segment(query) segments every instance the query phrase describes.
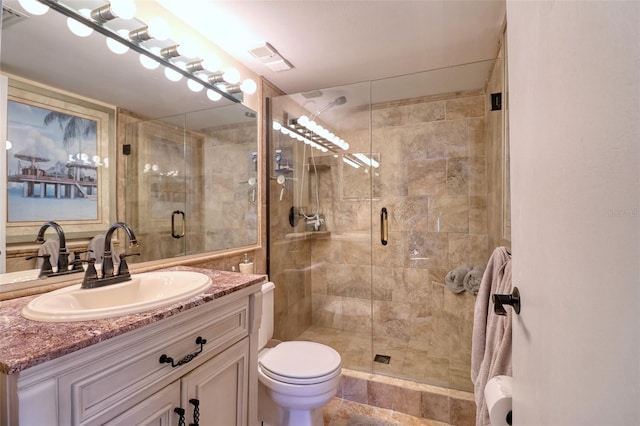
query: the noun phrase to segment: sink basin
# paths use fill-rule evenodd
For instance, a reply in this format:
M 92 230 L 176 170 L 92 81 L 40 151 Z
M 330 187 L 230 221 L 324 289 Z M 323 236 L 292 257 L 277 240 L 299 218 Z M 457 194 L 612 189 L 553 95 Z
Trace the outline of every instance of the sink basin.
M 190 271 L 164 271 L 134 274 L 130 281 L 92 289 L 82 289 L 79 284 L 46 293 L 32 300 L 22 311 L 22 316 L 35 321 L 56 322 L 81 321 L 106 318 L 137 313 L 187 300 L 200 294 L 211 285 L 211 280 L 206 274 Z

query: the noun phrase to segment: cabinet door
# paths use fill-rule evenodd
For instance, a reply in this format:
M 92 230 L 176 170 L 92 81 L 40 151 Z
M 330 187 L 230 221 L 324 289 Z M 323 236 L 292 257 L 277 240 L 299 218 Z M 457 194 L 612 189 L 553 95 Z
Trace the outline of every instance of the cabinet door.
M 231 347 L 183 377 L 182 382 L 182 405 L 187 411 L 187 424 L 196 422 L 194 415 L 195 405 L 189 401 L 195 399 L 199 401 L 198 410 L 199 424 L 205 426 L 246 426 L 248 422 L 248 381 L 249 347 L 248 339 L 246 338 Z
M 155 394 L 146 400 L 134 406 L 120 415 L 105 424 L 105 426 L 127 425 L 146 426 L 174 426 L 178 425 L 179 416 L 174 411 L 175 408 L 180 406 L 180 397 L 181 391 L 180 382 L 176 381 Z

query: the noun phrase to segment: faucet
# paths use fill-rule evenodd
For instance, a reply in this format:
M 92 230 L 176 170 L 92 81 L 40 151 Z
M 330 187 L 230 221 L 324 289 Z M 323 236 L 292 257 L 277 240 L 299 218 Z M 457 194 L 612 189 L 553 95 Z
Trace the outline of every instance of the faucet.
M 102 278 L 114 277 L 114 268 L 111 249 L 111 240 L 115 231 L 119 228 L 125 231 L 129 240 L 129 247 L 134 248 L 139 246 L 137 239 L 133 230 L 129 225 L 123 222 L 116 222 L 110 226 L 105 235 L 104 244 L 104 256 L 102 268 Z
M 58 235 L 59 245 L 58 262 L 57 260 L 58 273 L 63 273 L 67 272 L 68 268 L 68 252 L 66 246 L 66 242 L 65 235 L 61 226 L 55 222 L 50 221 L 44 223 L 40 228 L 37 235 L 36 242 L 39 243 L 44 243 L 45 241 L 44 236 L 46 229 L 50 227 L 54 229 Z
M 121 264 L 116 275 L 114 272 L 114 268 L 111 249 L 111 241 L 114 233 L 119 227 L 126 233 L 129 240 L 129 248 L 139 247 L 137 239 L 133 230 L 129 225 L 123 222 L 116 222 L 111 225 L 105 234 L 104 247 L 104 256 L 102 266 L 102 277 L 98 277 L 95 267 L 95 259 L 93 258 L 87 260 L 88 265 L 81 287 L 85 289 L 95 288 L 127 281 L 131 279 L 130 273 L 124 259 L 129 256 L 138 254 L 120 255 Z

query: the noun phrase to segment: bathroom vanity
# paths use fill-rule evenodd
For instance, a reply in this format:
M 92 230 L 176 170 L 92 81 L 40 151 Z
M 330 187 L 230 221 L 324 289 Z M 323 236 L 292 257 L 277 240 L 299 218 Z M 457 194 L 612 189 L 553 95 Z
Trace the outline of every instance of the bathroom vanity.
M 0 396 L 3 403 L 0 409 L 0 425 L 118 425 L 141 424 L 174 425 L 191 424 L 252 425 L 257 423 L 257 343 L 261 304 L 261 285 L 265 280 L 264 276 L 176 267 L 171 269 L 193 270 L 205 273 L 212 279 L 212 286 L 203 294 L 187 301 L 133 315 L 91 321 L 56 323 L 34 322 L 21 317 L 20 310 L 36 296 L 0 302 Z

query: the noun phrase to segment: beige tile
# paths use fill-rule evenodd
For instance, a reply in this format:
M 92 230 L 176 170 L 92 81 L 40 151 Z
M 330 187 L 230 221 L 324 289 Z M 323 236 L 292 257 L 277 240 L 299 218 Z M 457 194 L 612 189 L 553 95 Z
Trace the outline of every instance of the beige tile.
M 447 160 L 446 180 L 447 184 L 447 195 L 469 195 L 470 173 L 470 166 L 469 159 L 465 157 L 462 158 L 453 158 Z
M 484 117 L 484 109 L 485 95 L 477 95 L 479 96 L 474 96 L 451 99 L 446 101 L 446 120 L 453 120 L 462 118 L 477 117 Z
M 450 423 L 451 419 L 450 412 L 450 397 L 427 392 L 423 392 L 421 396 L 421 411 L 420 416 L 426 418 L 447 423 Z
M 457 195 L 453 196 L 433 197 L 429 198 L 428 216 L 429 218 L 429 231 L 434 232 L 468 232 L 469 224 L 469 204 L 468 197 L 463 195 Z
M 447 166 L 446 159 L 426 159 L 414 160 L 409 158 L 407 163 L 408 167 L 408 196 L 440 195 L 444 195 L 447 188 Z

